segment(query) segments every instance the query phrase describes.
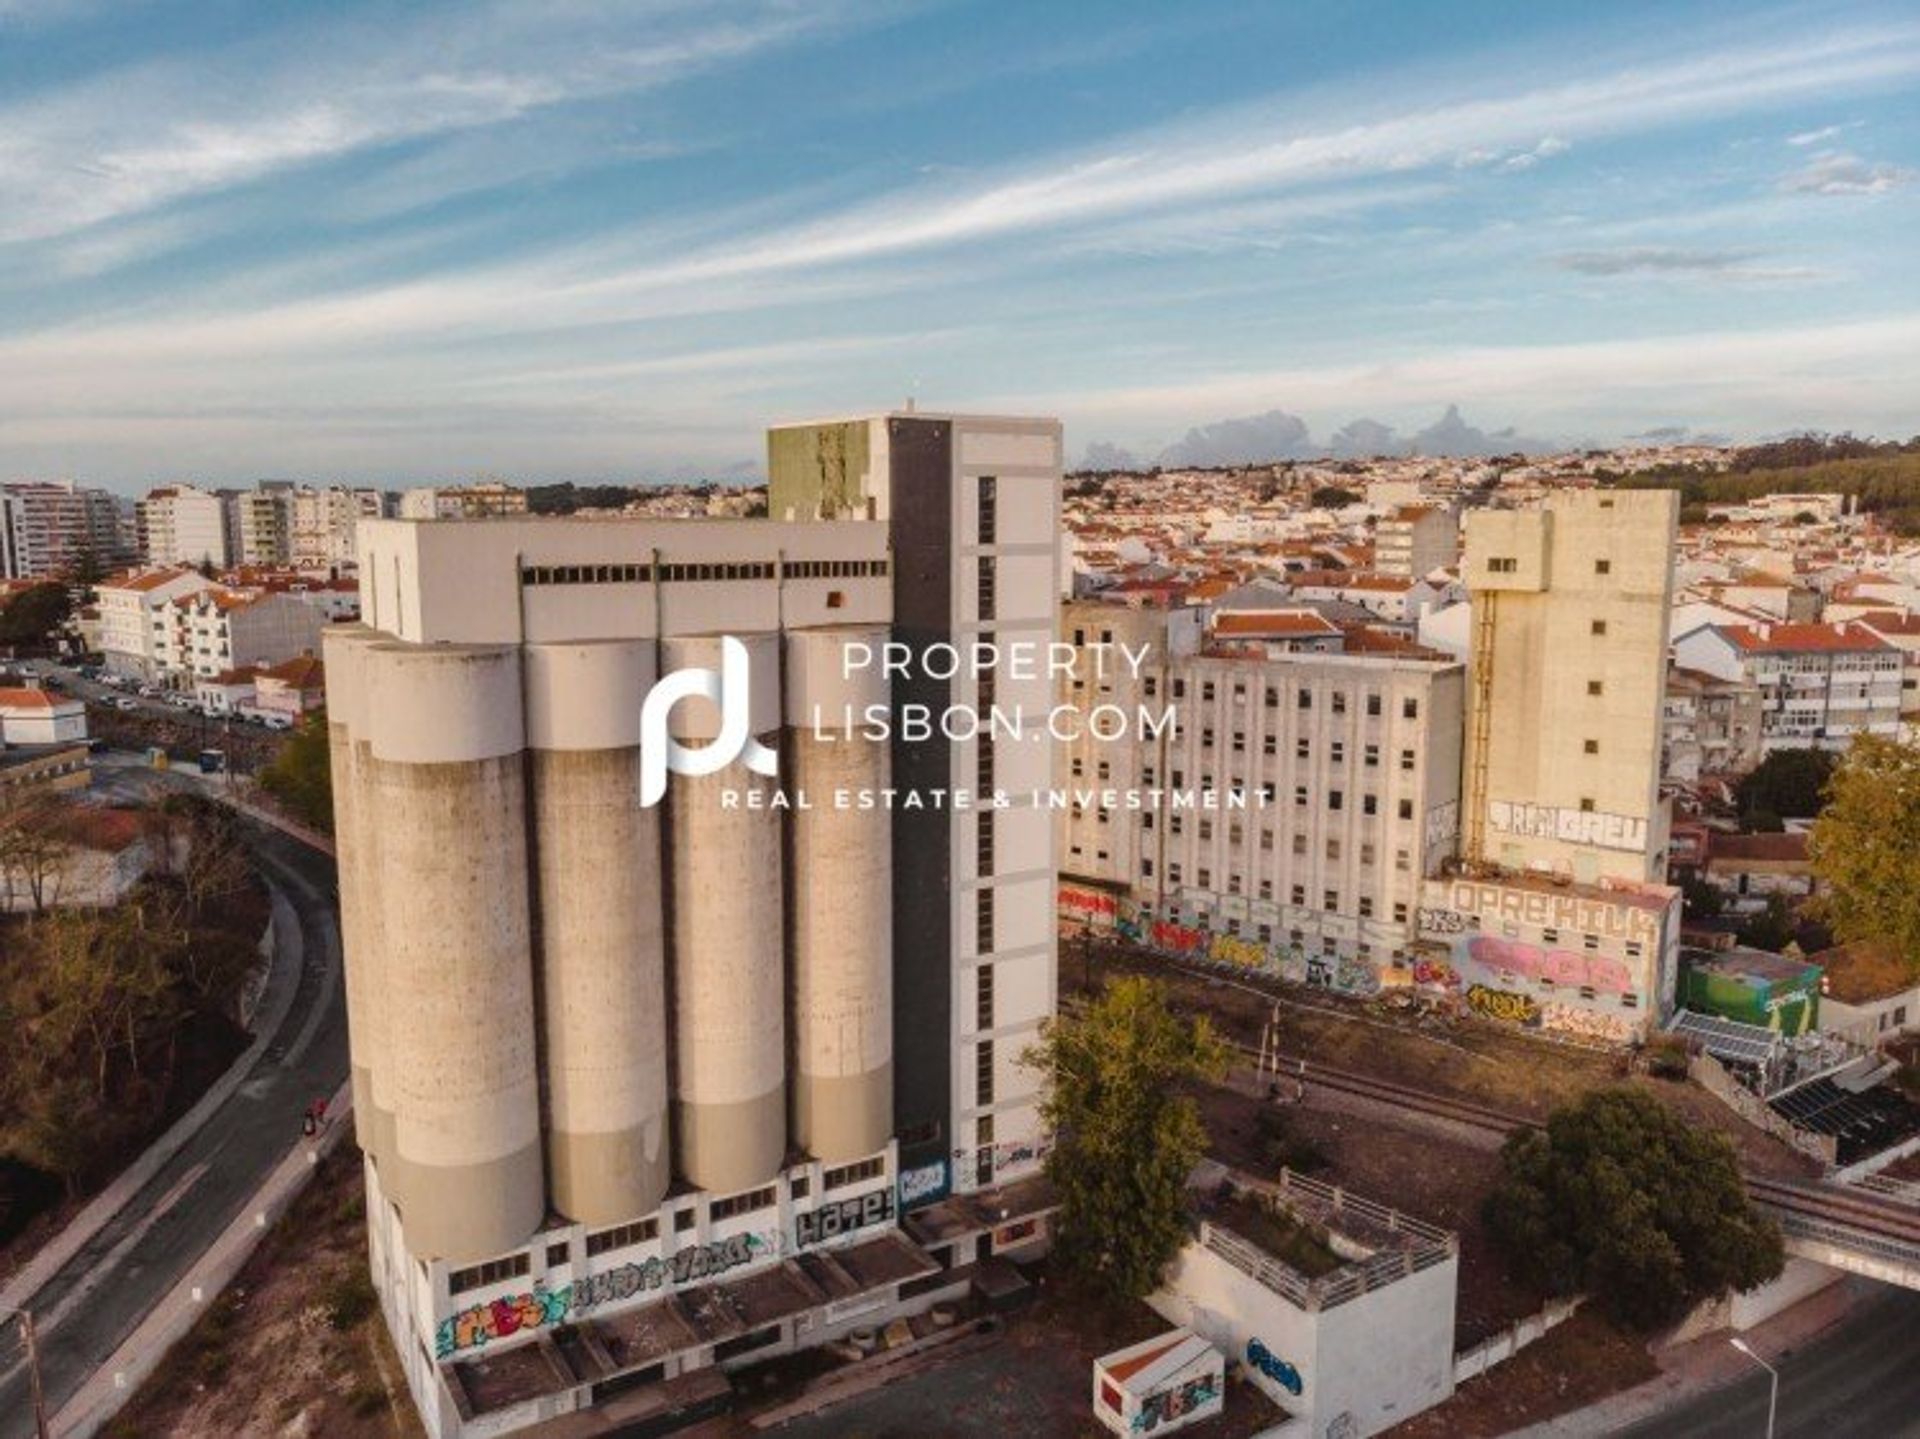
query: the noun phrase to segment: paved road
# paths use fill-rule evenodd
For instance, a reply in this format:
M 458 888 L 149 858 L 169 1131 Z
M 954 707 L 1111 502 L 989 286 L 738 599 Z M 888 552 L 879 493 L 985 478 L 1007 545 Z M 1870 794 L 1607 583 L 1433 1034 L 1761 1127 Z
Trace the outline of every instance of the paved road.
M 230 1222 L 299 1136 L 302 1113 L 313 1096 L 333 1093 L 347 1074 L 347 1048 L 332 860 L 273 830 L 257 826 L 253 850 L 261 867 L 292 903 L 304 934 L 301 970 L 287 1016 L 228 1100 L 112 1221 L 41 1288 L 29 1302 L 39 1329 L 48 1411 L 55 1412 L 103 1362 Z M 26 1376 L 9 1341 L 0 1375 L 0 1439 L 27 1439 L 32 1430 Z M 130 796 L 151 781 L 136 771 L 100 772 L 98 789 Z
M 1832 1331 L 1775 1361 L 1781 1376 L 1776 1430 L 1777 1439 L 1912 1439 L 1920 1434 L 1920 1292 L 1890 1288 L 1863 1304 Z M 1617 1432 L 1629 1439 L 1761 1439 L 1766 1429 L 1769 1377 L 1755 1366 L 1752 1376 L 1683 1404 L 1658 1417 Z

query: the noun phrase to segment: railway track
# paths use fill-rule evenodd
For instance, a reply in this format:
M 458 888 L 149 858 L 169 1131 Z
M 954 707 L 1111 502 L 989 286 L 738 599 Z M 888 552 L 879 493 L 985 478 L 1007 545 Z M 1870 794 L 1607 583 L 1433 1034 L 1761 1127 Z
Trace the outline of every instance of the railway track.
M 1843 1186 L 1780 1180 L 1747 1173 L 1745 1182 L 1753 1200 L 1783 1218 L 1796 1217 L 1866 1234 L 1898 1244 L 1920 1246 L 1920 1213 L 1893 1200 Z M 1282 1056 L 1276 1065 L 1270 1058 L 1263 1073 L 1311 1087 L 1361 1098 L 1502 1135 L 1524 1128 L 1540 1128 L 1539 1121 L 1466 1100 L 1427 1093 L 1417 1088 L 1301 1059 Z M 1232 1040 L 1230 1048 L 1256 1065 L 1262 1057 L 1257 1047 Z

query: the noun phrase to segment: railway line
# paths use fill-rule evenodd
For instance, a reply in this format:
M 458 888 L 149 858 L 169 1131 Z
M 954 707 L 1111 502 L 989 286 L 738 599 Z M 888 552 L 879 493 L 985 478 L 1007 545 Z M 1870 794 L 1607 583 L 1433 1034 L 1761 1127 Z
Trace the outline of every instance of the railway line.
M 1920 1252 L 1920 1212 L 1893 1199 L 1851 1187 L 1781 1180 L 1748 1174 L 1745 1181 L 1753 1200 L 1789 1226 L 1813 1224 L 1830 1233 L 1857 1234 L 1877 1248 L 1910 1246 Z M 1540 1128 L 1539 1121 L 1467 1100 L 1428 1093 L 1420 1089 L 1295 1057 L 1263 1055 L 1257 1046 L 1229 1040 L 1229 1047 L 1276 1083 L 1290 1081 L 1309 1087 L 1369 1100 L 1504 1136 L 1520 1128 Z

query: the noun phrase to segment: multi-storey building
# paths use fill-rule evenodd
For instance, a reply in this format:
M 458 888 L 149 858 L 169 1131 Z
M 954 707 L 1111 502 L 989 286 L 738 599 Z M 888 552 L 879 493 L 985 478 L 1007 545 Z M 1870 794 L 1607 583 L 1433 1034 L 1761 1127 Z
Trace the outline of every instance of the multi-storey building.
M 1691 784 L 1709 776 L 1738 777 L 1750 772 L 1760 762 L 1761 716 L 1759 689 L 1745 678 L 1727 679 L 1675 664 L 1669 671 L 1663 714 L 1662 775 L 1670 780 Z
M 131 572 L 109 578 L 96 587 L 96 602 L 99 618 L 99 648 L 109 671 L 148 680 L 160 678 L 159 654 L 169 645 L 173 627 L 170 608 L 174 601 L 217 588 L 214 583 L 191 569 L 159 568 Z
M 154 489 L 136 505 L 140 550 L 146 564 L 164 566 L 225 566 L 229 561 L 226 505 L 220 495 L 185 484 Z
M 22 482 L 0 485 L 0 579 L 55 578 L 79 569 L 84 558 L 106 571 L 130 561 L 131 550 L 122 537 L 118 501 L 107 491 L 82 487 L 72 483 Z
M 200 680 L 246 666 L 268 666 L 318 651 L 326 622 L 318 610 L 287 593 L 228 590 L 215 587 L 175 596 L 156 610 L 151 662 L 156 676 L 191 690 Z
M 359 527 L 365 624 L 329 629 L 326 650 L 356 1124 L 365 1155 L 373 1274 L 428 1432 L 498 1434 L 588 1408 L 610 1424 L 722 1389 L 717 1373 L 924 1307 L 963 1288 L 975 1261 L 1045 1243 L 1044 1144 L 1019 1052 L 1054 1007 L 1047 747 L 842 728 L 840 718 L 993 702 L 1047 709 L 1046 682 L 957 677 L 939 656 L 1051 639 L 1061 437 L 1056 423 L 907 414 L 773 432 L 774 520 L 371 521 Z M 727 745 L 736 764 L 665 776 L 667 739 Z M 657 679 L 682 693 L 664 714 L 646 701 Z M 869 661 L 892 645 L 911 658 L 902 675 Z M 1003 793 L 1006 807 L 962 802 L 984 790 Z
M 1903 658 L 1901 650 L 1863 622 L 1835 624 L 1705 625 L 1675 639 L 1674 652 L 1677 663 L 1724 679 L 1743 681 L 1757 688 L 1760 704 L 1760 746 L 1763 754 L 1789 748 L 1817 748 L 1843 752 L 1859 734 L 1897 735 L 1901 725 Z
M 1365 626 L 1334 627 L 1318 615 L 1225 611 L 1207 633 L 1196 609 L 1147 610 L 1084 600 L 1067 605 L 1063 627 L 1084 655 L 1061 697 L 1078 705 L 1162 706 L 1166 722 L 1150 743 L 1109 743 L 1089 732 L 1065 744 L 1062 910 L 1099 924 L 1113 922 L 1166 950 L 1200 949 L 1311 982 L 1363 993 L 1404 980 L 1410 967 L 1422 881 L 1452 855 L 1456 835 L 1465 679 L 1460 663 Z
M 398 513 L 401 518 L 420 519 L 479 518 L 518 515 L 527 513 L 527 498 L 524 490 L 499 482 L 480 482 L 469 485 L 446 487 L 420 487 L 404 491 L 400 497 Z
M 232 558 L 238 564 L 252 566 L 278 566 L 288 564 L 292 555 L 293 516 L 292 512 L 294 485 L 289 481 L 260 481 L 254 490 L 238 492 L 229 503 L 235 521 L 232 526 L 237 542 Z
M 1679 895 L 1664 883 L 1669 820 L 1659 789 L 1677 495 L 1651 492 L 1553 492 L 1538 510 L 1472 512 L 1467 521 L 1465 574 L 1472 607 L 1462 813 L 1463 864 L 1426 884 L 1419 923 L 1434 975 L 1483 1015 L 1614 1042 L 1645 1032 L 1671 1008 L 1678 965 Z
M 1458 520 L 1451 509 L 1440 505 L 1399 505 L 1377 523 L 1375 532 L 1376 568 L 1380 573 L 1420 579 L 1439 569 L 1450 569 L 1458 563 L 1460 545 Z
M 384 513 L 385 496 L 379 490 L 332 487 L 321 489 L 303 488 L 293 493 L 290 562 L 298 568 L 316 571 L 353 565 L 356 558 L 356 525 L 363 519 L 379 519 Z

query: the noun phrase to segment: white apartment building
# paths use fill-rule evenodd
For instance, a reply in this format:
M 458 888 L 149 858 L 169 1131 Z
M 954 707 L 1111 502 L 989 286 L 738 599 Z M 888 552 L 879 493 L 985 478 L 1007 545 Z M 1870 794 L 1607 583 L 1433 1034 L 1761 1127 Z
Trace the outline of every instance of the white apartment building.
M 152 658 L 155 673 L 186 688 L 230 670 L 251 666 L 270 666 L 304 655 L 317 655 L 326 621 L 318 610 L 287 593 L 206 588 L 171 598 L 155 611 Z
M 1046 683 L 849 667 L 850 647 L 901 643 L 922 661 L 942 647 L 1052 639 L 1061 446 L 1057 422 L 905 413 L 774 430 L 768 439 L 776 520 L 371 521 L 358 528 L 366 624 L 328 630 L 326 652 L 356 1124 L 366 1163 L 372 1266 L 384 1314 L 430 1435 L 502 1435 L 571 1414 L 606 1429 L 726 1391 L 723 1372 L 918 1311 L 965 1289 L 977 1261 L 1043 1248 L 1051 1202 L 1036 1175 L 1046 1148 L 1020 1053 L 1054 1009 L 1053 868 L 1043 745 L 820 734 L 820 715 L 872 704 L 897 717 L 907 704 L 1048 706 Z M 674 775 L 659 806 L 641 804 L 644 758 L 664 736 L 642 733 L 642 697 L 696 667 L 723 671 L 720 705 L 686 698 L 663 719 L 673 738 L 703 744 L 737 722 L 775 768 Z M 839 790 L 921 795 L 923 804 L 836 806 Z M 957 803 L 959 790 L 1004 792 L 1006 808 Z
M 230 561 L 225 503 L 220 495 L 185 484 L 154 489 L 137 504 L 137 521 L 141 553 L 147 565 L 224 567 Z
M 99 616 L 99 647 L 108 670 L 149 681 L 160 677 L 158 657 L 173 629 L 169 608 L 173 601 L 217 588 L 213 582 L 191 570 L 164 567 L 130 572 L 104 580 L 96 589 L 96 605 Z
M 1674 654 L 1677 663 L 1727 680 L 1742 680 L 1756 687 L 1760 697 L 1760 747 L 1763 754 L 1789 748 L 1817 748 L 1843 752 L 1858 734 L 1898 735 L 1901 724 L 1904 658 L 1901 650 L 1863 622 L 1836 624 L 1762 624 L 1746 626 L 1705 625 L 1675 639 Z
M 127 562 L 131 556 L 121 534 L 118 500 L 107 491 L 82 487 L 72 483 L 19 482 L 0 485 L 0 579 L 33 579 L 57 577 L 73 568 L 87 554 L 104 570 Z
M 1333 627 L 1317 615 L 1275 616 L 1263 636 L 1250 632 L 1261 618 L 1235 611 L 1220 616 L 1222 629 L 1205 636 L 1193 609 L 1150 610 L 1084 600 L 1067 605 L 1062 626 L 1085 656 L 1061 698 L 1074 705 L 1162 706 L 1173 723 L 1150 744 L 1109 744 L 1090 734 L 1064 745 L 1068 804 L 1062 811 L 1062 914 L 1097 926 L 1114 925 L 1158 949 L 1203 953 L 1355 993 L 1372 993 L 1410 966 L 1422 883 L 1452 855 L 1456 836 L 1465 680 L 1462 664 L 1373 631 Z M 1110 650 L 1104 674 L 1096 672 L 1099 647 L 1122 644 L 1149 657 L 1137 673 Z M 1316 627 L 1303 646 L 1288 618 Z
M 361 520 L 382 518 L 385 509 L 384 495 L 380 490 L 333 487 L 318 489 L 303 487 L 292 494 L 290 561 L 297 569 L 314 570 L 352 566 L 356 561 L 356 526 Z

